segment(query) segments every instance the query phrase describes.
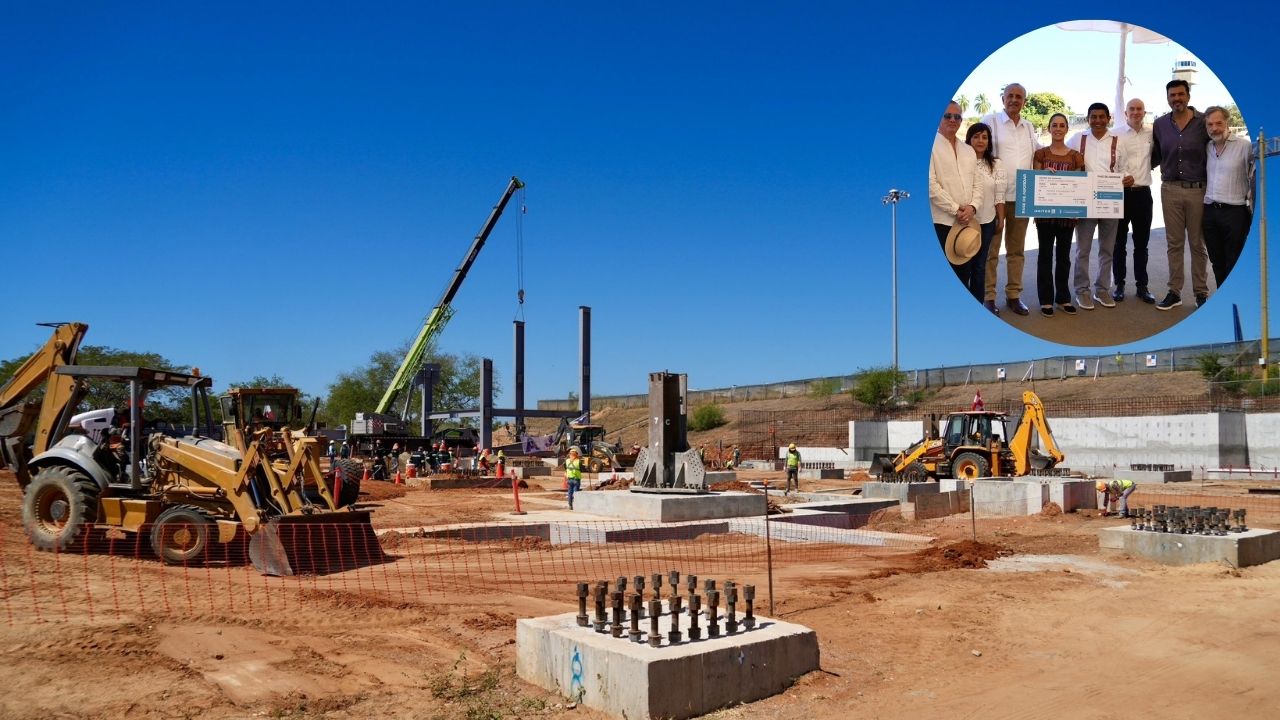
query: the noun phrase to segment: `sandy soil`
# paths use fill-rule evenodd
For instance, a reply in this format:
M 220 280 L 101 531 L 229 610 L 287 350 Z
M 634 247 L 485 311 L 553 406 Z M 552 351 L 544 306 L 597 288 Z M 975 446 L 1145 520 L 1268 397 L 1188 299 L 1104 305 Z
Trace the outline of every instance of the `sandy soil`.
M 823 665 L 780 696 L 714 714 L 724 718 L 978 718 L 1280 717 L 1279 619 L 1280 563 L 1240 570 L 1210 565 L 1170 568 L 1123 556 L 1099 555 L 1095 532 L 1116 522 L 1081 514 L 978 520 L 976 543 L 968 515 L 918 522 L 891 515 L 876 523 L 876 528 L 936 536 L 936 543 L 920 551 L 859 548 L 843 552 L 836 560 L 778 564 L 774 579 L 776 616 L 815 628 L 820 638 Z M 571 610 L 562 575 L 553 573 L 515 593 L 475 592 L 410 596 L 345 590 L 332 578 L 285 607 L 202 610 L 199 596 L 190 610 L 176 599 L 166 611 L 158 597 L 176 598 L 181 589 L 158 563 L 139 561 L 138 577 L 156 581 L 140 598 L 124 598 L 122 612 L 87 614 L 74 585 L 60 584 L 43 555 L 29 554 L 20 533 L 19 497 L 11 475 L 0 472 L 0 554 L 7 608 L 28 590 L 12 580 L 32 571 L 70 612 L 41 618 L 0 615 L 0 669 L 9 684 L 0 701 L 0 718 L 233 718 L 254 717 L 398 718 L 604 717 L 521 682 L 514 675 L 515 619 Z M 380 527 L 487 519 L 509 509 L 509 491 L 408 491 L 399 497 L 368 497 Z M 67 576 L 98 588 L 111 564 L 93 556 Z M 737 577 L 764 584 L 763 567 L 748 560 Z M 511 546 L 476 546 L 467 553 L 511 553 Z M 556 505 L 557 494 L 530 492 L 531 502 Z M 549 555 L 583 550 L 531 549 Z M 719 539 L 688 548 L 710 550 Z

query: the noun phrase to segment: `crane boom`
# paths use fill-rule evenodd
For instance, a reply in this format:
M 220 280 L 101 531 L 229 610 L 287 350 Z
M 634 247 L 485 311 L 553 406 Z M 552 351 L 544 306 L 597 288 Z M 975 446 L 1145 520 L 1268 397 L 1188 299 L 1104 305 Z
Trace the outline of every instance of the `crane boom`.
M 456 270 L 438 302 L 428 315 L 376 409 L 376 413 L 387 413 L 399 394 L 407 388 L 420 368 L 427 348 L 436 335 L 443 329 L 453 314 L 451 303 L 513 194 L 525 185 L 518 177 L 513 176 L 503 194 L 476 236 L 462 262 Z

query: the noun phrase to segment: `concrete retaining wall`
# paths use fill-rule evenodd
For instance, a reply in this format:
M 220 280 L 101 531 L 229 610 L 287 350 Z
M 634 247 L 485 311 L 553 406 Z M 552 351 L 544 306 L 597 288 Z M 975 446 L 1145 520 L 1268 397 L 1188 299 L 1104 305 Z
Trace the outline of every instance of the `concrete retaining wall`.
M 1245 419 L 1250 459 L 1253 466 L 1259 468 L 1274 468 L 1280 466 L 1280 413 L 1262 413 L 1260 414 L 1246 414 Z
M 919 494 L 915 500 L 915 519 L 919 520 L 943 517 L 956 514 L 965 513 L 970 510 L 970 490 L 956 490 L 955 491 Z
M 874 454 L 888 452 L 889 443 L 887 423 L 883 421 L 850 421 L 848 425 L 849 431 L 849 446 L 852 450 L 851 454 L 854 460 L 870 462 Z

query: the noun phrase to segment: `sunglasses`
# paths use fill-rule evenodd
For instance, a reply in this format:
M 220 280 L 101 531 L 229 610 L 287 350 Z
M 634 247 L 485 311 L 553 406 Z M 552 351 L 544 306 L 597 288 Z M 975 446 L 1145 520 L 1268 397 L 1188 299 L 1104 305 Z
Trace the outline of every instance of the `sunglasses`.
M 942 117 L 947 120 L 961 121 L 963 118 L 961 114 L 944 113 Z

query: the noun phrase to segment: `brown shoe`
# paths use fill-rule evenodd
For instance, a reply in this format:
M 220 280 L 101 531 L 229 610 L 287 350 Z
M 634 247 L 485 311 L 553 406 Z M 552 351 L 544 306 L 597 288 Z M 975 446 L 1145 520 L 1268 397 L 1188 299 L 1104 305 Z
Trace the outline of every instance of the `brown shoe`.
M 1029 314 L 1029 309 L 1022 302 L 1019 298 L 1008 298 L 1006 302 L 1007 307 L 1014 312 L 1019 315 L 1025 316 Z
M 995 316 L 1000 316 L 1000 311 L 993 300 L 986 300 L 983 304 L 985 308 Z

